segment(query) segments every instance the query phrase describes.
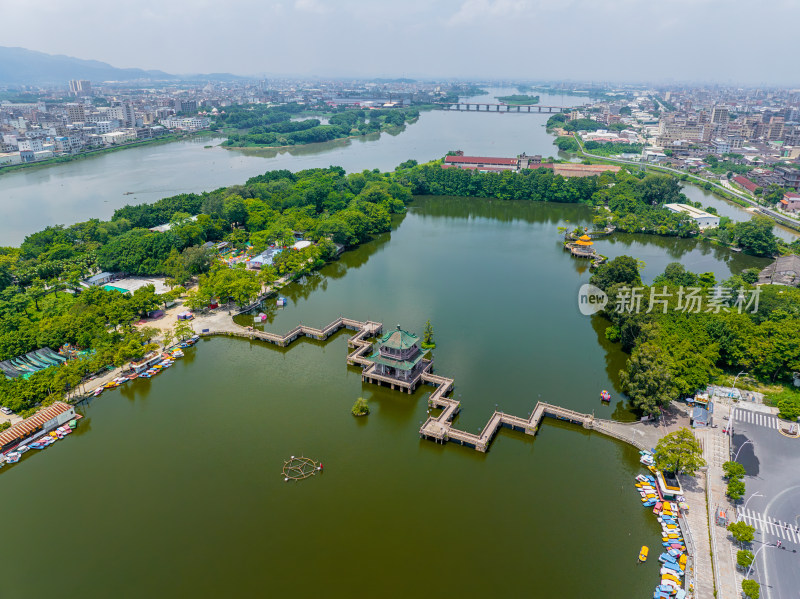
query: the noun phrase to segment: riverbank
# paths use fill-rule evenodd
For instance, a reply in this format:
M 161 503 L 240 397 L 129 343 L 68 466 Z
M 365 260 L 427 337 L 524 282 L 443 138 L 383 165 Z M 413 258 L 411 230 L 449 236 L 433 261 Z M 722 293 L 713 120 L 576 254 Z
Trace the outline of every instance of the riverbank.
M 0 177 L 4 174 L 22 170 L 31 170 L 41 167 L 48 167 L 77 161 L 87 158 L 100 156 L 127 149 L 138 148 L 160 145 L 178 141 L 182 141 L 198 137 L 209 136 L 217 136 L 216 132 L 205 130 L 190 133 L 165 135 L 161 137 L 110 146 L 93 150 L 89 150 L 65 156 L 60 156 L 40 161 L 4 166 L 0 166 Z
M 672 175 L 682 181 L 689 181 L 697 183 L 699 187 L 714 194 L 723 199 L 744 207 L 752 207 L 762 214 L 770 218 L 779 224 L 800 234 L 800 221 L 796 220 L 765 207 L 754 200 L 732 189 L 698 176 L 669 167 L 622 159 L 596 155 L 586 151 L 578 134 L 573 135 L 580 148 L 578 154 L 598 164 L 623 164 L 637 167 L 643 170 L 648 170 Z

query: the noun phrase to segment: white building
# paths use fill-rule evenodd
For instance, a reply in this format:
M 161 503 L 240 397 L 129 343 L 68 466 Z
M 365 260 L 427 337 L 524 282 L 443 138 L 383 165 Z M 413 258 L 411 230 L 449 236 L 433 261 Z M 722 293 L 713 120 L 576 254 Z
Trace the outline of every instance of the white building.
M 109 133 L 116 130 L 119 126 L 119 122 L 115 120 L 96 121 L 95 124 L 98 134 L 104 134 Z
M 122 130 L 101 134 L 100 136 L 103 140 L 104 144 L 109 145 L 114 145 L 136 140 L 137 136 L 135 130 Z
M 19 152 L 8 152 L 6 153 L 0 153 L 0 166 L 17 164 L 21 163 L 21 157 Z
M 719 227 L 720 217 L 718 216 L 685 204 L 671 203 L 673 204 L 665 204 L 664 207 L 674 213 L 684 213 L 688 215 L 694 220 L 696 221 L 700 229 Z
M 18 145 L 20 151 L 25 151 L 38 152 L 44 150 L 42 140 L 38 139 L 22 139 L 24 140 L 19 140 Z
M 161 120 L 161 124 L 170 129 L 195 130 L 206 128 L 209 126 L 210 122 L 208 118 L 202 117 L 186 117 L 184 118 L 169 118 Z

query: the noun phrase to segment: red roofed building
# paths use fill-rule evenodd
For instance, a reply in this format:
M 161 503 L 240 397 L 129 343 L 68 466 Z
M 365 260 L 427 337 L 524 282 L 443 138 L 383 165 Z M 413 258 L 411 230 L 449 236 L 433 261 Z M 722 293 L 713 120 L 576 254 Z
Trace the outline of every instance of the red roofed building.
M 553 164 L 554 174 L 567 178 L 572 177 L 586 177 L 600 175 L 607 172 L 617 173 L 621 167 L 611 165 L 597 164 L 587 165 L 570 163 Z
M 800 208 L 800 193 L 790 192 L 784 194 L 783 198 L 777 203 L 777 208 L 787 212 L 796 213 Z
M 458 168 L 477 169 L 482 170 L 486 169 L 499 170 L 517 170 L 519 167 L 519 159 L 515 158 L 476 157 L 472 156 L 460 156 L 447 156 L 443 166 L 450 168 Z
M 733 177 L 733 182 L 737 184 L 751 193 L 755 193 L 755 191 L 759 186 L 748 179 L 742 176 L 738 175 Z
M 40 432 L 46 432 L 63 424 L 76 417 L 74 407 L 63 402 L 57 401 L 51 405 L 41 409 L 34 415 L 15 424 L 0 434 L 0 450 L 5 451 Z

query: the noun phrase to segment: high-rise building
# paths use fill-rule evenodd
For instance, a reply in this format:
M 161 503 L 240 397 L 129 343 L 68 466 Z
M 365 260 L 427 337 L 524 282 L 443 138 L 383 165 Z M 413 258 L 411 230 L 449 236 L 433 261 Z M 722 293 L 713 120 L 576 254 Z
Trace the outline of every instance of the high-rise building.
M 67 110 L 67 114 L 68 118 L 71 123 L 80 122 L 85 122 L 86 119 L 85 114 L 84 105 L 77 103 L 71 103 L 66 106 Z
M 78 96 L 88 96 L 92 94 L 91 82 L 87 80 L 69 80 L 69 90 L 71 95 Z
M 719 125 L 727 125 L 729 121 L 729 112 L 727 107 L 723 106 L 714 106 L 711 116 L 711 120 L 712 124 Z
M 765 130 L 765 138 L 769 141 L 778 141 L 783 139 L 784 129 L 784 117 L 772 116 Z

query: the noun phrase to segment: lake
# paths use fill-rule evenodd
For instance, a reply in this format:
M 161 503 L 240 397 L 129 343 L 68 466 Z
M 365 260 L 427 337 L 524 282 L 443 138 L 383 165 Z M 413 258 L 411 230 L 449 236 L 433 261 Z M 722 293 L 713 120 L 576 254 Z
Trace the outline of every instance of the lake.
M 546 420 L 536 438 L 502 429 L 487 455 L 453 444 L 441 446 L 417 437 L 432 388 L 424 386 L 411 396 L 361 382 L 359 369 L 346 366 L 346 331 L 324 343 L 304 339 L 287 348 L 229 338 L 204 339 L 164 374 L 107 392 L 81 409 L 85 416 L 75 433 L 47 450 L 26 453 L 21 462 L 0 471 L 0 493 L 3 497 L 3 598 L 15 599 L 51 593 L 66 599 L 104 597 L 243 597 L 251 594 L 302 597 L 477 595 L 605 598 L 649 596 L 658 580 L 658 560 L 635 564 L 640 546 L 660 547 L 660 527 L 650 511 L 642 509 L 632 479 L 641 470 L 636 449 L 578 427 Z M 605 339 L 603 319 L 579 315 L 576 291 L 590 276 L 585 263 L 562 250 L 558 228 L 591 222 L 591 211 L 586 206 L 433 197 L 416 199 L 407 216 L 395 218 L 395 228 L 285 289 L 286 309 L 269 308 L 269 330 L 285 332 L 300 322 L 320 327 L 342 314 L 421 332 L 427 318 L 435 327 L 435 372 L 455 378 L 455 394 L 463 403 L 457 427 L 477 433 L 495 408 L 525 416 L 539 399 L 603 417 L 633 419 L 619 392 L 617 374 L 626 357 Z M 631 252 L 648 262 L 643 276 L 648 280 L 676 258 L 695 270 L 713 270 L 721 278 L 736 270 L 766 262 L 686 240 L 617 235 L 598 246 L 608 256 Z M 323 461 L 325 473 L 297 483 L 283 482 L 282 463 L 297 454 Z M 349 408 L 360 395 L 368 399 L 372 412 L 367 418 L 352 418 Z M 612 390 L 611 406 L 600 405 L 599 391 Z

